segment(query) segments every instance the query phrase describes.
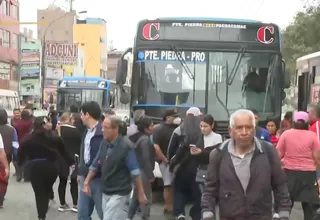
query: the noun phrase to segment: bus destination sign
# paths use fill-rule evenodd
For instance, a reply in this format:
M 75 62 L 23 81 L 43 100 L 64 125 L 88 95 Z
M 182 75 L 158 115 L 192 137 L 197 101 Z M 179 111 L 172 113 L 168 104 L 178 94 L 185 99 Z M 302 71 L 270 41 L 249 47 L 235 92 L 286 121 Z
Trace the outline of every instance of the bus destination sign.
M 198 23 L 186 22 L 178 22 L 172 23 L 165 22 L 161 23 L 148 23 L 144 25 L 141 31 L 141 39 L 150 41 L 161 40 L 177 40 L 200 41 L 214 41 L 237 42 L 252 42 L 264 44 L 272 44 L 276 42 L 276 27 L 271 25 L 263 25 L 258 23 L 248 24 L 217 23 L 203 22 Z
M 197 63 L 202 62 L 206 62 L 207 58 L 206 54 L 205 52 L 187 51 L 179 51 L 179 52 L 163 50 L 149 50 L 145 51 L 138 51 L 137 60 L 140 61 L 176 61 L 183 60 L 187 62 L 193 62 Z
M 77 87 L 77 88 L 81 87 L 92 88 L 104 88 L 106 87 L 106 83 L 105 81 L 87 80 L 61 80 L 59 83 L 59 87 L 62 88 L 67 88 L 65 87 L 72 88 Z

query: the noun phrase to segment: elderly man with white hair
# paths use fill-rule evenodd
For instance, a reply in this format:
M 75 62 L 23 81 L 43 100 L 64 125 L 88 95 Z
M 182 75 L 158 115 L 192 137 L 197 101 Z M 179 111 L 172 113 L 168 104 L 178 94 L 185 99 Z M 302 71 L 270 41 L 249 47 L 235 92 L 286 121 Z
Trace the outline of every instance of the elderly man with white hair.
M 202 198 L 202 216 L 204 220 L 211 220 L 215 219 L 215 207 L 219 204 L 220 219 L 229 220 L 239 219 L 254 220 L 268 220 L 272 219 L 272 191 L 274 195 L 275 204 L 280 216 L 279 220 L 288 220 L 291 208 L 291 204 L 285 175 L 282 169 L 279 157 L 274 147 L 270 144 L 255 137 L 255 116 L 251 110 L 240 109 L 233 113 L 230 118 L 230 128 L 229 133 L 231 138 L 223 142 L 219 148 L 217 148 L 210 153 L 210 162 L 208 166 L 208 173 Z

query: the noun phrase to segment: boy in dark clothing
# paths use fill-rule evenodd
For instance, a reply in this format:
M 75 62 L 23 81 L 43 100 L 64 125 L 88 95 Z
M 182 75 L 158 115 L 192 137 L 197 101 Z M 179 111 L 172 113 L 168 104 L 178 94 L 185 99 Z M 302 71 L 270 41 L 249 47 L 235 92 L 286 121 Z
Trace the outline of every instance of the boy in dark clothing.
M 146 206 L 141 208 L 141 219 L 146 220 L 150 219 L 150 203 L 152 199 L 152 194 L 151 183 L 154 179 L 154 175 L 153 173 L 155 162 L 155 151 L 153 147 L 150 139 L 150 135 L 152 135 L 153 128 L 153 124 L 152 119 L 144 115 L 139 121 L 137 125 L 138 132 L 128 138 L 135 144 L 135 152 L 136 156 L 139 166 L 141 174 L 141 177 L 145 194 L 149 202 Z M 137 189 L 135 188 L 133 193 L 132 200 L 129 207 L 128 215 L 127 219 L 133 219 L 136 212 L 139 206 L 139 202 L 137 198 Z

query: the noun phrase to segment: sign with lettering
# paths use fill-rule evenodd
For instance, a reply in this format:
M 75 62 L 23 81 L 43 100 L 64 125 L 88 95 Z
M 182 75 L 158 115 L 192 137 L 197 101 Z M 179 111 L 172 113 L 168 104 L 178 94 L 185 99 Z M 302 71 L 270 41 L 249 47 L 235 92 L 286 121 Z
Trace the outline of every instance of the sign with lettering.
M 46 65 L 54 65 L 52 66 L 61 65 L 77 65 L 78 57 L 78 44 L 73 44 L 54 42 L 56 43 L 45 43 L 45 61 Z
M 187 51 L 181 51 L 177 52 L 173 51 L 169 51 L 161 50 L 163 51 L 155 50 L 149 50 L 145 51 L 139 51 L 138 54 L 137 60 L 140 61 L 176 61 L 183 60 L 187 62 L 193 62 L 197 63 L 202 62 L 206 62 L 207 58 L 205 52 Z
M 235 23 L 219 21 L 219 22 L 180 22 L 179 21 L 171 22 L 150 23 L 142 24 L 140 31 L 140 39 L 147 41 L 172 40 L 207 41 L 241 42 L 251 42 L 267 44 L 272 44 L 278 42 L 278 35 L 279 31 L 277 26 L 258 23 Z
M 58 85 L 59 85 L 60 88 L 67 88 L 65 87 L 72 88 L 72 87 L 75 88 L 83 87 L 92 88 L 102 88 L 100 89 L 106 88 L 107 84 L 106 81 L 88 80 L 60 80 Z

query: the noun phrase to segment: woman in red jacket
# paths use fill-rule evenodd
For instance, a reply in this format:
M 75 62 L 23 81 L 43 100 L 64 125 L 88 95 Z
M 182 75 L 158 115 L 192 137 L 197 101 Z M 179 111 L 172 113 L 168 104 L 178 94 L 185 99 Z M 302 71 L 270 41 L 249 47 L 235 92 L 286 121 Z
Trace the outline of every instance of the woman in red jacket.
M 279 127 L 277 122 L 275 120 L 271 119 L 269 119 L 266 126 L 267 130 L 270 135 L 271 139 L 271 142 L 275 147 L 278 142 L 279 137 L 277 135 L 278 127 Z

